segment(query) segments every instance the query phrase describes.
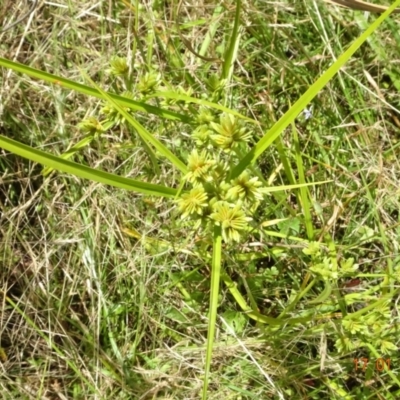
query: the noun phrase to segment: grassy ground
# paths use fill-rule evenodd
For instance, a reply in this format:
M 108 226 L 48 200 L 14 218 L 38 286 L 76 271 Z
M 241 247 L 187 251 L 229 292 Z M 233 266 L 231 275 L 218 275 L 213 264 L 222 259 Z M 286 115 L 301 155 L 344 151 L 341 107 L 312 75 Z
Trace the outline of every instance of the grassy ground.
M 265 315 L 278 316 L 307 284 L 309 273 L 326 268 L 325 256 L 313 257 L 303 251 L 304 246 L 288 237 L 324 242 L 328 236 L 340 267 L 356 262 L 359 270 L 339 279 L 337 296 L 346 298 L 345 310 L 333 301 L 335 291 L 318 303 L 311 303 L 325 288 L 319 281 L 292 311 L 296 315 L 309 312 L 326 316 L 310 322 L 276 328 L 255 322 L 244 315 L 225 287 L 221 288 L 219 315 L 209 394 L 209 399 L 395 399 L 400 397 L 398 336 L 399 225 L 400 41 L 397 16 L 387 22 L 313 101 L 311 118 L 302 115 L 260 159 L 259 166 L 264 178 L 275 185 L 289 184 L 304 172 L 308 182 L 330 182 L 310 188 L 312 224 L 304 224 L 304 204 L 296 191 L 272 198 L 269 207 L 259 211 L 260 222 L 287 217 L 285 222 L 268 228 L 271 234 L 255 237 L 237 246 L 240 254 L 256 250 L 261 257 L 242 261 L 228 254 L 225 268 L 241 293 Z M 0 157 L 0 277 L 1 281 L 0 358 L 0 387 L 3 399 L 196 399 L 200 396 L 204 365 L 210 268 L 208 263 L 194 255 L 200 239 L 187 228 L 182 227 L 173 202 L 142 196 L 58 173 L 43 177 L 42 167 L 1 150 Z M 235 3 L 193 3 L 109 1 L 41 3 L 32 18 L 0 35 L 0 56 L 83 83 L 82 69 L 98 84 L 112 92 L 123 93 L 125 82 L 109 72 L 112 57 L 127 57 L 131 71 L 128 90 L 145 86 L 151 76 L 157 77 L 159 85 L 209 99 L 213 74 L 218 74 L 222 65 L 196 56 L 219 59 L 225 51 L 235 13 Z M 321 2 L 287 0 L 280 2 L 256 1 L 242 4 L 242 35 L 233 77 L 222 97 L 225 105 L 259 121 L 261 128 L 253 129 L 256 142 L 376 17 L 327 6 Z M 100 101 L 2 69 L 0 76 L 0 134 L 59 155 L 78 142 L 87 133 L 79 123 L 91 116 L 101 120 Z M 177 188 L 181 175 L 164 162 L 157 175 L 135 132 L 122 123 L 99 136 L 72 157 L 75 161 L 125 176 Z M 184 160 L 193 148 L 190 125 L 139 114 L 139 121 Z M 0 14 L 10 22 L 29 5 L 20 2 L 20 8 L 2 8 Z M 343 323 L 343 313 L 364 310 L 357 321 Z M 376 303 L 386 293 L 392 294 L 387 304 Z M 184 103 L 171 104 L 178 111 L 187 109 Z M 176 25 L 179 10 L 180 32 Z M 391 368 L 385 371 L 382 360 Z

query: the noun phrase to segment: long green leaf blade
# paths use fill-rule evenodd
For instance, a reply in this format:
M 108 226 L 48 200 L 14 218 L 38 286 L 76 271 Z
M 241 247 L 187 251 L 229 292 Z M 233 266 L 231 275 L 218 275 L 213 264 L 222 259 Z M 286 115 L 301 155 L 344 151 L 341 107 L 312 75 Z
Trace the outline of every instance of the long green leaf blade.
M 64 88 L 71 89 L 77 92 L 99 98 L 102 98 L 101 94 L 95 89 L 59 76 L 55 75 L 0 57 L 0 66 L 2 66 L 27 75 L 50 83 L 59 85 Z M 110 93 L 109 95 L 120 105 L 139 111 L 140 111 L 155 115 L 172 120 L 176 120 L 187 123 L 191 123 L 193 121 L 187 116 L 183 115 L 141 102 L 140 102 Z
M 149 195 L 159 196 L 171 198 L 175 197 L 176 193 L 176 189 L 170 188 L 164 186 L 137 181 L 133 179 L 123 177 L 103 171 L 91 168 L 36 149 L 1 135 L 0 136 L 0 147 L 15 154 L 28 159 L 45 165 L 61 171 L 69 173 L 81 178 L 87 179 L 112 186 Z
M 191 97 L 186 95 L 169 91 L 163 91 L 159 92 L 156 92 L 148 95 L 149 98 L 152 97 L 168 98 L 171 99 L 184 101 L 188 103 L 198 104 L 204 106 L 210 107 L 238 117 L 247 121 L 251 123 L 258 124 L 258 121 L 251 118 L 245 116 L 236 111 L 219 104 L 205 100 L 204 99 Z
M 279 192 L 284 190 L 288 190 L 300 188 L 304 188 L 310 186 L 319 185 L 331 182 L 331 180 L 327 180 L 327 181 L 316 182 L 306 183 L 302 183 L 290 185 L 286 185 L 267 187 L 262 189 L 262 192 L 265 193 Z

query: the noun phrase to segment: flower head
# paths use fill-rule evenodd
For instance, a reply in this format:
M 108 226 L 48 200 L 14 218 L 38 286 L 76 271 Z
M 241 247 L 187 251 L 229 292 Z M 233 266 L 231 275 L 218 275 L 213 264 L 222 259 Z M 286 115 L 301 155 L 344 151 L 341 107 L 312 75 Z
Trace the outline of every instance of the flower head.
M 248 217 L 247 218 L 244 212 L 240 208 L 240 206 L 234 206 L 228 203 L 229 202 L 220 201 L 215 203 L 213 207 L 214 211 L 209 217 L 214 220 L 216 224 L 220 225 L 222 229 L 222 235 L 225 242 L 235 241 L 239 243 L 240 237 L 239 231 L 243 230 L 247 227 L 247 223 L 252 219 Z
M 181 217 L 182 219 L 190 215 L 197 214 L 197 216 L 202 216 L 204 208 L 208 206 L 208 198 L 203 186 L 199 186 L 194 188 L 188 193 L 183 194 L 178 201 L 178 205 L 180 210 L 182 214 Z
M 207 108 L 203 107 L 201 107 L 196 117 L 196 122 L 201 125 L 203 124 L 207 124 L 213 121 L 214 121 L 214 116 L 212 112 Z
M 227 198 L 234 201 L 239 200 L 239 199 L 249 203 L 252 203 L 263 200 L 263 195 L 259 189 L 262 184 L 257 177 L 250 178 L 249 174 L 245 170 L 239 177 L 235 179 L 231 182 L 230 187 L 227 192 Z
M 243 142 L 247 142 L 251 136 L 249 132 L 246 132 L 246 129 L 241 126 L 240 121 L 236 119 L 233 115 L 229 114 L 222 114 L 220 118 L 220 124 L 212 122 L 210 124 L 213 129 L 218 133 L 210 136 L 211 138 L 219 147 L 228 152 L 234 148 L 238 143 Z
M 212 133 L 212 130 L 208 127 L 209 126 L 204 124 L 199 126 L 193 131 L 192 136 L 195 139 L 198 146 L 201 146 L 207 143 Z
M 128 73 L 129 69 L 126 58 L 117 57 L 113 57 L 111 61 L 110 62 L 110 69 L 107 71 L 113 75 L 117 76 L 121 75 L 125 75 Z
M 160 74 L 153 72 L 148 72 L 143 76 L 141 77 L 138 83 L 137 87 L 138 91 L 142 93 L 143 94 L 147 94 L 152 92 L 156 89 L 160 82 L 161 78 Z
M 89 117 L 78 124 L 79 128 L 84 132 L 88 134 L 94 134 L 105 131 L 104 130 L 104 129 L 100 122 L 95 118 L 93 117 Z
M 206 181 L 207 181 L 207 176 L 215 164 L 215 160 L 211 160 L 206 152 L 207 151 L 202 151 L 199 155 L 196 149 L 191 152 L 188 158 L 188 168 L 189 172 L 185 175 L 185 179 L 194 184 L 194 185 L 198 185 Z
M 220 79 L 220 77 L 216 74 L 212 74 L 207 80 L 206 82 L 210 90 L 214 92 L 220 89 L 223 89 L 226 83 L 226 80 L 224 79 Z

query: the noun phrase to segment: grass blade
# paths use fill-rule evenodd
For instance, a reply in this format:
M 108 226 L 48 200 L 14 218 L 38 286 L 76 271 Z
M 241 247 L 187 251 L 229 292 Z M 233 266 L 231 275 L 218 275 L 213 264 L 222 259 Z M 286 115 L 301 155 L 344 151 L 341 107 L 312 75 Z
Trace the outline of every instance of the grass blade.
M 304 221 L 306 229 L 308 239 L 313 241 L 314 235 L 314 231 L 312 221 L 311 210 L 311 205 L 309 200 L 308 191 L 305 186 L 300 187 L 300 194 L 299 198 L 301 207 L 303 211 L 304 217 Z M 304 170 L 303 161 L 301 155 L 299 139 L 297 130 L 294 123 L 292 125 L 292 129 L 294 137 L 294 142 L 296 162 L 299 179 L 300 184 L 306 184 L 305 174 Z
M 220 17 L 224 10 L 225 9 L 221 6 L 217 6 L 214 11 L 212 17 L 212 22 L 210 23 L 208 31 L 203 42 L 199 51 L 199 55 L 205 56 L 210 45 L 214 39 L 217 31 L 220 24 L 219 21 Z
M 42 338 L 48 345 L 51 348 L 56 352 L 58 356 L 63 359 L 66 363 L 88 386 L 94 392 L 98 392 L 98 390 L 93 384 L 93 383 L 88 380 L 77 367 L 70 359 L 69 355 L 64 353 L 63 352 L 50 337 L 45 334 L 42 330 L 38 328 L 33 320 L 21 309 L 19 307 L 9 296 L 5 296 L 6 301 L 10 304 L 13 309 L 21 315 L 24 319 Z
M 228 48 L 226 52 L 222 70 L 222 79 L 229 79 L 230 75 L 232 74 L 234 62 L 236 57 L 240 40 L 239 39 L 240 18 L 241 4 L 241 0 L 236 0 L 236 9 L 234 26 L 231 35 L 231 39 Z
M 323 75 L 319 78 L 275 124 L 260 140 L 255 146 L 241 161 L 231 172 L 231 179 L 235 178 L 243 172 L 249 164 L 253 164 L 260 156 L 276 139 L 283 131 L 287 127 L 327 84 L 338 72 L 341 68 L 370 36 L 384 21 L 396 7 L 400 5 L 400 0 L 397 0 L 378 18 L 368 27 L 365 31 L 337 60 Z

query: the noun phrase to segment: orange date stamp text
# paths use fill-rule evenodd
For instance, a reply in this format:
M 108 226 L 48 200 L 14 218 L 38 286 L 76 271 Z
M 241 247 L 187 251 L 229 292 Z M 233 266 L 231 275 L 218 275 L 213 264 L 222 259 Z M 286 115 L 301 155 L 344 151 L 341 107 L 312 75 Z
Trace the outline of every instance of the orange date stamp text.
M 377 358 L 375 361 L 375 370 L 381 372 L 386 370 L 390 370 L 390 359 Z M 353 361 L 354 367 L 356 371 L 360 370 L 365 371 L 370 361 L 370 359 L 363 357 L 365 358 L 354 358 Z

